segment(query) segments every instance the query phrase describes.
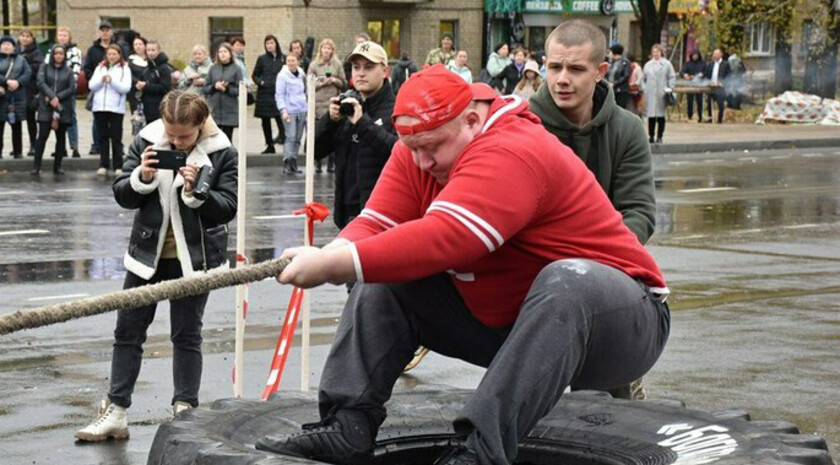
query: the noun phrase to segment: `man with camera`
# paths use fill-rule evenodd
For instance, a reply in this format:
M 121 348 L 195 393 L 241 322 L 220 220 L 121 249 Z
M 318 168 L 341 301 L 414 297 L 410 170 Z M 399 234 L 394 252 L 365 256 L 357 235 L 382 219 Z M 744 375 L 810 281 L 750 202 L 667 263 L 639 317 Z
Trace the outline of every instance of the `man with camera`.
M 328 113 L 322 116 L 317 122 L 315 142 L 315 158 L 322 159 L 334 152 L 336 156 L 336 180 L 334 222 L 341 229 L 360 214 L 373 189 L 398 137 L 392 125 L 392 115 L 395 99 L 394 94 L 386 79 L 388 68 L 387 54 L 381 46 L 373 42 L 366 41 L 358 44 L 347 60 L 351 63 L 352 77 L 355 88 L 331 99 Z

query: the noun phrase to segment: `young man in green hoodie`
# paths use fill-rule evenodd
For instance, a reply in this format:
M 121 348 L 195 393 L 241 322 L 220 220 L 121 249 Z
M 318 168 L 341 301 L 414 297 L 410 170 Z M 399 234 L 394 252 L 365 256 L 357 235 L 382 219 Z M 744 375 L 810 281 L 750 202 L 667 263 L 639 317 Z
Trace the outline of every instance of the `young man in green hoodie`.
M 606 38 L 599 28 L 586 21 L 572 20 L 560 24 L 546 39 L 546 82 L 530 100 L 531 109 L 541 120 L 545 128 L 576 153 L 587 165 L 611 200 L 613 205 L 623 216 L 625 224 L 644 245 L 653 233 L 655 218 L 654 182 L 650 147 L 641 120 L 633 114 L 617 105 L 610 85 L 604 78 L 610 66 L 605 62 Z
M 604 79 L 610 65 L 603 60 L 606 52 L 606 38 L 599 28 L 584 20 L 571 20 L 560 24 L 546 39 L 546 81 L 530 100 L 531 109 L 541 120 L 545 128 L 573 150 L 586 164 L 608 196 L 616 210 L 622 214 L 624 223 L 637 237 L 644 245 L 654 231 L 655 213 L 654 182 L 650 146 L 641 120 L 635 115 L 617 105 L 611 85 Z M 610 390 L 614 397 L 645 399 L 644 381 L 640 379 L 629 385 Z

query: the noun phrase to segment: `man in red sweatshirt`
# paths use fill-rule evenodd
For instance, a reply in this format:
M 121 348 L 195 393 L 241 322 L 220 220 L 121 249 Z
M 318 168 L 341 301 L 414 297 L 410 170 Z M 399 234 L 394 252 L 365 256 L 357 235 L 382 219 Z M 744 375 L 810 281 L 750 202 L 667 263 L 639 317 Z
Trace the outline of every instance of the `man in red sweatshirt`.
M 303 248 L 287 250 L 283 255 L 295 258 L 280 276 L 280 281 L 308 288 L 325 283 L 358 282 L 346 305 L 320 382 L 319 395 L 321 422 L 292 436 L 267 436 L 256 443 L 258 449 L 341 464 L 369 462 L 378 428 L 386 417 L 384 406 L 399 375 L 418 345 L 489 368 L 471 400 L 455 421 L 454 430 L 466 441 L 442 455 L 435 464 L 509 465 L 515 460 L 518 443 L 555 404 L 566 387 L 606 389 L 634 381 L 651 368 L 661 353 L 669 333 L 668 288 L 656 263 L 627 227 L 583 162 L 544 128 L 519 97 L 497 98 L 490 88 L 469 85 L 439 64 L 416 74 L 404 84 L 396 100 L 393 123 L 400 137 L 363 212 L 325 249 Z

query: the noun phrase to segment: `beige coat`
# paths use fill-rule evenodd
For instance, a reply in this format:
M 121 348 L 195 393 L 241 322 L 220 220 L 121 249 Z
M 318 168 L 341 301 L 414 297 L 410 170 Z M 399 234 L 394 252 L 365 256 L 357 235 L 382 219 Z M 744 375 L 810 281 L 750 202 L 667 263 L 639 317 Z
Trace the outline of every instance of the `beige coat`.
M 318 79 L 315 92 L 315 113 L 317 119 L 328 112 L 330 99 L 338 95 L 347 87 L 347 81 L 343 67 L 340 61 L 333 56 L 329 63 L 323 63 L 317 59 L 311 63 L 308 70 L 308 74 L 314 76 Z M 331 71 L 331 77 L 340 80 L 340 84 L 333 79 L 326 78 L 327 70 Z

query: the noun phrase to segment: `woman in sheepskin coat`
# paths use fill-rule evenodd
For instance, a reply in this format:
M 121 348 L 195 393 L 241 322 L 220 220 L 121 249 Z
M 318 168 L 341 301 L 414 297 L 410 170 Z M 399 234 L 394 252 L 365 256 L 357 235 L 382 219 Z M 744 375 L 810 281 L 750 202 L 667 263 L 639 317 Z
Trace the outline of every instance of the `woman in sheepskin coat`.
M 198 94 L 174 90 L 166 96 L 161 104 L 161 119 L 150 124 L 141 131 L 130 148 L 125 165 L 125 173 L 114 181 L 113 189 L 116 202 L 124 208 L 136 210 L 124 264 L 127 271 L 124 287 L 128 289 L 162 281 L 197 275 L 227 268 L 228 224 L 237 214 L 237 152 L 212 119 L 208 105 Z M 126 439 L 129 435 L 126 409 L 131 405 L 133 390 L 141 368 L 143 345 L 148 327 L 154 319 L 156 304 L 118 312 L 108 396 L 102 402 L 99 416 L 88 426 L 76 432 L 75 437 L 83 441 L 99 441 L 110 438 Z M 202 370 L 201 335 L 202 319 L 208 293 L 170 301 L 171 338 L 173 345 L 173 366 L 174 394 L 171 401 L 174 415 L 197 406 Z M 181 150 L 187 153 L 186 166 L 178 170 L 156 169 L 155 150 Z M 212 167 L 207 195 L 198 196 L 196 180 L 202 167 Z

